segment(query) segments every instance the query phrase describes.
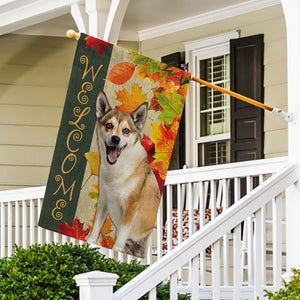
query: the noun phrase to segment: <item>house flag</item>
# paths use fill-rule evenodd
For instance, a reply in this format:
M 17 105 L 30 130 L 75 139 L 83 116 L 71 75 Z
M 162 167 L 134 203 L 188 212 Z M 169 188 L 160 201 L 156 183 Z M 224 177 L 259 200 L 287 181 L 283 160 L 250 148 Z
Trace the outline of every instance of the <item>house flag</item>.
M 39 221 L 39 226 L 81 240 L 139 257 L 145 257 L 150 236 L 155 224 L 158 207 L 184 105 L 190 78 L 190 73 L 82 33 L 78 41 L 61 121 Z

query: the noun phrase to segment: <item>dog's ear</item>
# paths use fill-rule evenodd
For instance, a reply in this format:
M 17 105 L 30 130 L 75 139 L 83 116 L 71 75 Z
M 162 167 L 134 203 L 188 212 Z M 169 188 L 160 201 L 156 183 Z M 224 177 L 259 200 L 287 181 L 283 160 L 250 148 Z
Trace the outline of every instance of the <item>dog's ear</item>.
M 101 119 L 108 111 L 112 109 L 109 103 L 105 93 L 101 90 L 99 90 L 99 93 L 97 97 L 96 104 L 96 115 L 98 119 Z
M 147 115 L 148 109 L 148 103 L 146 102 L 144 102 L 134 111 L 130 114 L 134 122 L 136 127 L 140 130 L 142 129 L 145 123 Z

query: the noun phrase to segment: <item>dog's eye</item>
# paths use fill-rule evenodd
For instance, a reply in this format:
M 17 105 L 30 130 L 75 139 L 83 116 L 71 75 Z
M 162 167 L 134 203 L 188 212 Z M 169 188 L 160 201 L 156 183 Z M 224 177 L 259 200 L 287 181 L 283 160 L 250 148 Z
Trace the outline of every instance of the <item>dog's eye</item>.
M 130 132 L 131 131 L 127 128 L 125 128 L 121 131 L 126 135 L 128 135 Z
M 113 124 L 111 123 L 106 123 L 106 128 L 109 129 L 113 129 Z

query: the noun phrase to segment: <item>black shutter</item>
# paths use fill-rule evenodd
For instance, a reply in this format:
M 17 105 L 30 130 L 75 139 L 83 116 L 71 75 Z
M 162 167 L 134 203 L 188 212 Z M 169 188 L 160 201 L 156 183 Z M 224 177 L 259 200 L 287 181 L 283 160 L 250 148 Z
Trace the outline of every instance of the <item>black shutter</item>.
M 185 111 L 183 111 L 180 124 L 174 146 L 169 166 L 169 170 L 181 169 L 185 163 Z M 174 67 L 181 68 L 181 62 L 182 64 L 180 52 L 176 52 L 162 57 L 161 60 L 162 62 Z
M 256 35 L 248 37 L 236 39 L 230 41 L 230 64 L 231 90 L 261 102 L 264 100 L 263 77 L 263 54 L 264 50 L 263 35 Z M 263 120 L 264 114 L 263 110 L 247 103 L 232 97 L 231 100 L 231 161 L 236 162 L 263 158 L 264 135 L 263 132 Z

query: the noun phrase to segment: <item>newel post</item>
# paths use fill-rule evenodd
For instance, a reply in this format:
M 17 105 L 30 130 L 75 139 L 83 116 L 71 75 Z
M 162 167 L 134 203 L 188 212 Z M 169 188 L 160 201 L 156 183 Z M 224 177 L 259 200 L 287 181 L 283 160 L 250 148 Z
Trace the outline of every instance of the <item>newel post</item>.
M 109 300 L 113 300 L 113 285 L 114 287 L 119 276 L 116 274 L 109 273 L 97 271 L 90 272 L 84 273 L 74 276 L 74 280 L 76 281 L 77 286 L 79 286 L 79 300 L 98 300 L 102 299 Z

